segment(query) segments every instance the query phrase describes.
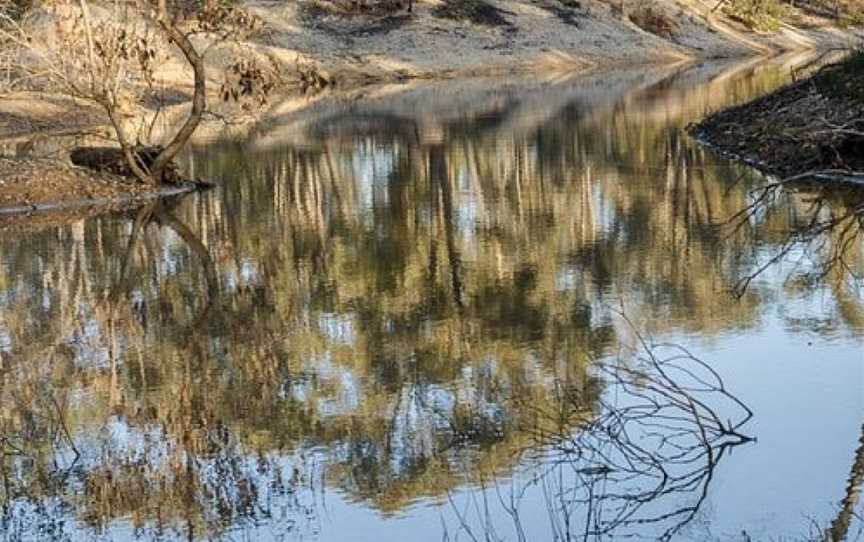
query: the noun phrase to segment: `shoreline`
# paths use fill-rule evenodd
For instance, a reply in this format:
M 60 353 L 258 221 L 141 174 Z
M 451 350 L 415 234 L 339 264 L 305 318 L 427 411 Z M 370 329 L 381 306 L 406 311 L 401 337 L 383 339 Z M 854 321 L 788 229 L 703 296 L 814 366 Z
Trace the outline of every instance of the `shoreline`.
M 34 227 L 50 224 L 61 223 L 142 205 L 148 202 L 182 195 L 200 189 L 201 185 L 191 182 L 174 185 L 151 187 L 120 176 L 69 165 L 57 159 L 0 158 L 0 231 Z
M 634 5 L 625 17 L 616 9 L 617 3 L 598 0 L 471 0 L 492 9 L 497 18 L 491 20 L 441 15 L 449 0 L 424 0 L 415 3 L 412 11 L 354 12 L 336 9 L 336 0 L 300 0 L 289 5 L 268 0 L 244 0 L 239 5 L 260 22 L 260 28 L 240 42 L 215 42 L 204 36 L 196 37 L 196 46 L 205 53 L 209 109 L 216 117 L 237 124 L 254 124 L 267 115 L 272 104 L 294 97 L 311 101 L 322 92 L 349 93 L 379 86 L 412 82 L 485 77 L 527 77 L 552 78 L 649 65 L 663 66 L 727 59 L 768 58 L 790 52 L 822 51 L 864 42 L 864 28 L 842 27 L 806 12 L 796 11 L 773 33 L 752 30 L 725 15 L 712 0 L 654 0 L 651 9 L 665 26 L 658 28 L 635 17 L 642 4 Z M 22 89 L 7 92 L 0 101 L 0 140 L 62 130 L 100 130 L 108 124 L 101 110 L 87 103 Z M 128 113 L 131 122 L 146 123 L 156 117 L 166 125 L 183 117 L 191 107 L 192 83 L 191 70 L 177 50 L 169 51 L 153 76 L 166 102 L 158 104 L 136 104 Z M 239 50 L 251 60 L 278 68 L 278 85 L 267 105 L 246 111 L 224 101 L 218 91 Z M 34 22 L 36 32 L 49 20 Z
M 445 17 L 440 12 L 452 4 L 445 0 L 417 1 L 412 12 L 398 11 L 381 14 L 338 11 L 333 0 L 306 0 L 287 6 L 261 0 L 246 1 L 247 10 L 265 22 L 261 38 L 253 40 L 259 53 L 287 64 L 299 63 L 318 72 L 325 81 L 343 89 L 413 79 L 430 79 L 582 71 L 597 67 L 622 68 L 647 63 L 664 63 L 779 54 L 785 52 L 839 47 L 864 38 L 861 29 L 842 28 L 804 11 L 795 11 L 771 33 L 750 29 L 716 9 L 716 3 L 697 0 L 657 0 L 649 5 L 653 17 L 644 21 L 638 16 L 647 4 L 632 5 L 624 16 L 615 3 L 592 0 L 474 0 L 492 12 L 494 17 Z
M 786 85 L 760 98 L 738 106 L 723 109 L 688 127 L 688 132 L 698 141 L 720 155 L 745 164 L 775 178 L 778 183 L 805 181 L 837 182 L 843 184 L 864 185 L 864 91 L 860 90 L 864 81 L 864 52 L 854 52 L 846 59 L 825 66 L 803 78 Z
M 316 110 L 322 104 L 380 99 L 443 81 L 477 81 L 494 78 L 534 81 L 538 85 L 586 77 L 600 77 L 640 66 L 665 71 L 717 60 L 766 60 L 789 51 L 820 51 L 862 37 L 861 31 L 821 27 L 805 30 L 789 27 L 770 35 L 744 31 L 720 15 L 709 17 L 697 1 L 673 16 L 675 34 L 664 38 L 644 30 L 616 15 L 610 5 L 592 0 L 565 3 L 569 19 L 563 18 L 556 0 L 491 0 L 507 20 L 496 26 L 434 17 L 435 4 L 418 3 L 409 19 L 389 28 L 358 31 L 394 16 L 318 14 L 311 19 L 301 11 L 311 0 L 288 6 L 256 0 L 245 4 L 248 9 L 267 23 L 267 32 L 246 44 L 259 54 L 279 61 L 285 69 L 293 61 L 298 72 L 301 60 L 318 70 L 327 84 L 311 93 L 300 91 L 290 77 L 265 107 L 239 115 L 215 96 L 221 62 L 231 57 L 217 47 L 210 53 L 209 98 L 214 116 L 201 125 L 191 141 L 214 140 L 219 134 L 251 132 L 263 129 L 277 120 Z M 62 141 L 101 145 L 111 134 L 101 112 L 83 102 L 35 92 L 20 91 L 6 94 L 0 102 L 0 140 L 8 160 L 37 170 L 38 177 L 68 175 L 69 183 L 55 182 L 54 191 L 34 200 L 10 189 L 9 174 L 20 168 L 0 167 L 0 216 L 105 205 L 135 200 L 147 192 L 127 179 L 109 179 L 104 174 L 88 173 L 103 185 L 96 187 L 96 196 L 80 181 L 89 171 L 70 167 Z M 140 104 L 129 116 L 129 122 L 146 123 L 159 117 L 156 133 L 166 132 L 189 112 L 188 73 L 169 61 L 159 77 L 165 91 L 181 98 L 169 106 L 154 110 Z M 49 152 L 33 153 L 33 146 L 51 148 Z
M 12 215 L 47 213 L 95 208 L 107 208 L 132 206 L 154 200 L 191 193 L 201 188 L 192 183 L 183 183 L 185 184 L 174 186 L 160 187 L 153 190 L 131 194 L 122 194 L 112 197 L 100 197 L 89 199 L 71 199 L 50 201 L 28 204 L 20 204 L 0 205 L 0 217 Z

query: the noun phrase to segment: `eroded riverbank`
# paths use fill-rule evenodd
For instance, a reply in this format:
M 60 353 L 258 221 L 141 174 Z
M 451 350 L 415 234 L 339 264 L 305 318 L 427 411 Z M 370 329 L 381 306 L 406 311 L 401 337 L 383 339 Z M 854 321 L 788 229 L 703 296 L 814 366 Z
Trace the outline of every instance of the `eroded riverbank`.
M 822 67 L 815 73 L 751 102 L 714 113 L 690 128 L 690 132 L 716 149 L 782 179 L 816 177 L 828 180 L 864 183 L 864 91 L 864 53 L 854 52 L 847 59 Z

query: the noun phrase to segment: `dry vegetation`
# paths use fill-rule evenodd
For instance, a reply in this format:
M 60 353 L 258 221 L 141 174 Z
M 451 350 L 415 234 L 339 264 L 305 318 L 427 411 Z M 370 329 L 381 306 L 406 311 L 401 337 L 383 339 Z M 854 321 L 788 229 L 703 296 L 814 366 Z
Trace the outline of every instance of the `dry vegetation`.
M 352 15 L 369 14 L 377 15 L 384 14 L 388 14 L 404 10 L 413 11 L 413 0 L 319 0 L 309 5 L 315 6 L 319 9 L 332 14 Z
M 749 28 L 761 31 L 773 32 L 779 30 L 781 23 L 789 14 L 790 5 L 780 0 L 731 0 L 724 5 L 724 13 L 732 19 L 743 24 Z
M 722 6 L 724 13 L 731 19 L 740 23 L 753 30 L 764 32 L 774 32 L 780 29 L 784 23 L 793 22 L 803 16 L 813 16 L 822 17 L 833 21 L 840 26 L 859 26 L 864 24 L 864 3 L 859 0 L 721 0 L 718 6 Z
M 25 161 L 6 158 L 0 158 L 0 211 L 6 205 L 35 205 L 52 203 L 56 200 L 57 194 L 76 194 L 82 199 L 112 199 L 127 195 L 143 193 L 142 187 L 126 182 L 123 178 L 107 173 L 87 171 L 83 169 L 62 164 L 52 160 L 29 160 Z
M 206 45 L 202 45 L 200 37 L 212 43 L 246 39 L 257 27 L 258 21 L 242 9 L 212 2 L 151 0 L 138 0 L 119 5 L 90 4 L 85 0 L 74 2 L 45 2 L 27 9 L 10 2 L 0 9 L 0 52 L 6 66 L 6 87 L 57 94 L 100 109 L 109 121 L 118 147 L 111 161 L 104 152 L 96 163 L 81 163 L 101 170 L 104 163 L 113 162 L 112 171 L 127 174 L 141 183 L 152 186 L 178 181 L 174 159 L 198 127 L 207 109 L 207 76 L 204 58 Z M 153 144 L 153 128 L 163 105 L 164 89 L 157 79 L 158 68 L 173 58 L 181 58 L 192 90 L 191 107 L 184 121 L 164 143 Z M 255 59 L 238 54 L 225 71 L 220 94 L 225 101 L 247 99 L 261 103 L 275 84 L 275 77 Z M 135 118 L 144 104 L 149 102 L 156 104 L 156 113 L 147 124 Z
M 655 35 L 668 39 L 673 39 L 675 35 L 676 25 L 675 21 L 661 8 L 656 3 L 647 3 L 640 5 L 635 9 L 629 13 L 629 19 L 640 28 Z
M 465 21 L 469 21 L 474 24 L 489 26 L 513 26 L 505 17 L 505 11 L 483 0 L 444 0 L 441 4 L 433 10 L 433 14 L 442 18 Z
M 785 178 L 815 173 L 821 176 L 855 177 L 864 180 L 864 77 L 864 52 L 855 52 L 844 61 L 823 67 L 811 77 L 801 80 L 751 103 L 718 112 L 693 128 L 694 132 L 720 149 Z

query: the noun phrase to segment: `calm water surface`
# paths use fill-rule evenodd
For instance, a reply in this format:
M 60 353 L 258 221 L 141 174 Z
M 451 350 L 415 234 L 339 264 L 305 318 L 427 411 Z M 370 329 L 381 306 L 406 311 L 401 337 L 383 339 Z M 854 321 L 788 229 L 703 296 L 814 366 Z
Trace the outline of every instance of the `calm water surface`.
M 790 62 L 666 69 L 552 81 L 473 81 L 378 89 L 361 99 L 326 99 L 309 108 L 285 103 L 272 122 L 245 136 L 197 147 L 185 158 L 198 175 L 220 180 L 221 188 L 149 208 L 0 238 L 0 421 L 2 536 L 9 540 L 178 539 L 369 541 L 396 540 L 616 540 L 626 536 L 683 540 L 831 540 L 860 537 L 862 506 L 857 499 L 864 473 L 864 243 L 860 234 L 863 198 L 853 193 L 777 192 L 759 200 L 765 178 L 714 155 L 684 135 L 684 127 L 710 110 L 766 92 L 788 79 Z

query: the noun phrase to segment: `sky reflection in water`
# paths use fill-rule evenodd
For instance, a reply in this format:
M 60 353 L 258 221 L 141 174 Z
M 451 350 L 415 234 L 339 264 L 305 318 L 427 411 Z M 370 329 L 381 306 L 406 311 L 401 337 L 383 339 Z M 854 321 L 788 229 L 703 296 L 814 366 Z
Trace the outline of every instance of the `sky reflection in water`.
M 187 158 L 197 174 L 223 181 L 218 190 L 145 209 L 0 239 L 0 350 L 2 357 L 3 536 L 66 539 L 196 538 L 318 540 L 462 540 L 490 535 L 509 540 L 543 540 L 569 533 L 573 539 L 666 534 L 678 539 L 822 537 L 818 529 L 860 530 L 846 486 L 864 476 L 862 335 L 864 327 L 860 217 L 808 236 L 814 198 L 823 203 L 820 216 L 841 216 L 863 202 L 857 194 L 778 193 L 736 227 L 723 225 L 749 204 L 764 178 L 715 156 L 682 134 L 684 126 L 707 111 L 767 91 L 786 80 L 793 61 L 605 75 L 555 82 L 472 81 L 425 84 L 359 103 L 325 99 L 309 112 L 289 109 L 246 140 L 216 142 L 193 150 Z

